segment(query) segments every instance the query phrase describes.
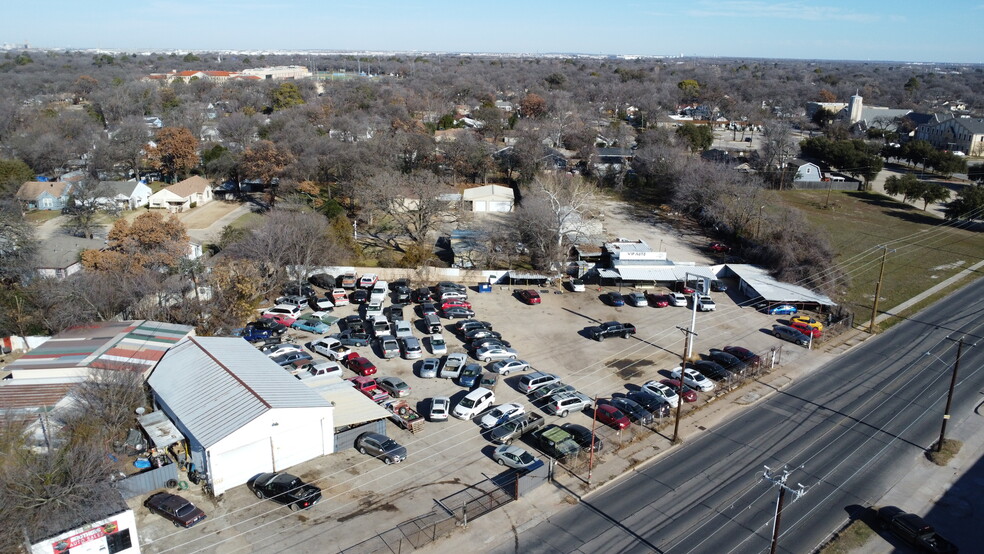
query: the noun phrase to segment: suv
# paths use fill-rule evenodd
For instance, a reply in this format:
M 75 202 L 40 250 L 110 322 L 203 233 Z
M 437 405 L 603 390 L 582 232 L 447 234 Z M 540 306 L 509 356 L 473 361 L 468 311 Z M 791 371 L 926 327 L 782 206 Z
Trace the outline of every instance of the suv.
M 528 394 L 545 385 L 550 383 L 559 382 L 560 378 L 556 375 L 543 372 L 537 372 L 525 375 L 519 380 L 518 387 L 519 391 Z
M 471 419 L 491 406 L 495 401 L 494 393 L 490 390 L 480 387 L 467 394 L 454 408 L 452 415 L 460 419 Z
M 377 458 L 383 457 L 384 463 L 388 464 L 399 463 L 406 459 L 407 453 L 407 449 L 390 438 L 382 434 L 371 432 L 367 432 L 362 434 L 356 439 L 355 444 L 356 449 L 361 453 L 371 455 Z
M 404 337 L 399 339 L 402 349 L 403 355 L 405 359 L 416 359 L 421 358 L 423 353 L 420 342 L 417 338 L 411 336 L 409 337 Z
M 543 406 L 543 410 L 554 415 L 565 417 L 572 412 L 578 412 L 591 406 L 593 402 L 591 398 L 584 394 L 579 392 L 568 392 L 557 394 L 550 396 L 547 403 Z

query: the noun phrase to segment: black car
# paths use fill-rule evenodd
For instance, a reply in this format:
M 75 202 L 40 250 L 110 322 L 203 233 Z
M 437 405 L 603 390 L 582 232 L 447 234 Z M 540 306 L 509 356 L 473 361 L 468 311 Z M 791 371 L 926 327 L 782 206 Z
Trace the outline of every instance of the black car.
M 623 296 L 621 293 L 612 291 L 606 294 L 606 299 L 610 306 L 620 307 L 625 305 L 625 301 Z
M 321 489 L 313 485 L 306 484 L 297 477 L 286 473 L 261 473 L 247 483 L 248 488 L 260 499 L 268 498 L 281 504 L 289 506 L 292 510 L 306 509 L 318 503 L 322 496 Z
M 308 282 L 313 285 L 324 289 L 331 290 L 335 288 L 337 281 L 335 276 L 325 273 L 318 273 L 308 277 Z
M 394 302 L 403 304 L 410 301 L 412 292 L 410 288 L 404 286 L 400 286 L 393 289 L 393 296 Z
M 404 306 L 400 304 L 394 304 L 388 308 L 388 312 L 389 320 L 393 322 L 400 320 L 405 320 L 404 313 Z
M 468 348 L 474 351 L 487 347 L 494 346 L 509 348 L 512 345 L 507 341 L 489 337 L 487 338 L 477 339 L 468 344 Z
M 412 301 L 416 303 L 433 302 L 433 297 L 430 290 L 426 287 L 422 287 L 415 290 L 412 294 Z
M 760 357 L 748 349 L 738 346 L 725 346 L 722 350 L 740 359 L 749 366 L 756 367 L 761 363 Z
M 617 408 L 635 422 L 639 424 L 651 424 L 653 421 L 653 414 L 634 401 L 626 397 L 613 397 L 609 403 Z
M 710 349 L 708 355 L 712 360 L 720 365 L 725 369 L 733 373 L 740 373 L 744 372 L 746 368 L 746 364 L 737 357 L 729 353 L 719 349 Z
M 467 287 L 463 285 L 452 282 L 446 281 L 440 281 L 433 289 L 439 293 L 445 291 L 453 291 L 463 293 L 467 293 Z
M 490 338 L 501 339 L 501 333 L 485 328 L 478 328 L 469 331 L 464 334 L 464 339 L 468 341 L 485 338 Z
M 600 452 L 603 448 L 603 441 L 596 433 L 592 442 L 592 432 L 584 426 L 571 423 L 565 423 L 560 427 L 565 431 L 570 434 L 579 445 L 586 450 L 593 447 L 593 452 Z
M 205 519 L 206 515 L 203 511 L 187 500 L 177 495 L 163 492 L 153 494 L 143 503 L 152 513 L 156 513 L 171 521 L 177 527 L 189 528 Z
M 437 309 L 435 305 L 431 302 L 424 302 L 420 304 L 420 313 L 421 317 L 425 317 L 428 315 L 437 315 Z
M 731 377 L 731 373 L 715 362 L 705 360 L 701 360 L 694 363 L 692 367 L 700 373 L 713 380 L 724 380 Z
M 711 292 L 727 292 L 727 285 L 722 281 L 716 279 L 711 281 L 710 288 Z
M 388 286 L 390 291 L 396 291 L 396 289 L 401 287 L 409 289 L 411 288 L 411 283 L 409 279 L 405 278 L 402 278 L 389 282 Z
M 288 352 L 271 358 L 274 362 L 281 366 L 286 366 L 298 361 L 308 361 L 313 359 L 311 355 L 305 352 L 292 351 L 294 352 Z
M 475 312 L 470 309 L 462 307 L 451 307 L 446 309 L 445 309 L 443 313 L 444 317 L 451 319 L 458 318 L 470 318 L 474 316 Z
M 364 289 L 357 289 L 351 293 L 350 298 L 350 302 L 354 304 L 364 304 L 368 302 L 369 298 L 369 291 Z
M 492 330 L 493 326 L 490 322 L 480 321 L 472 319 L 466 319 L 457 323 L 455 327 L 457 331 L 464 334 L 474 329 L 482 328 Z
M 298 296 L 302 296 L 309 299 L 317 296 L 317 292 L 308 283 L 302 283 L 298 284 L 297 282 L 286 285 L 283 289 L 283 294 L 289 296 L 295 295 Z
M 259 318 L 259 319 L 249 323 L 246 327 L 251 327 L 258 330 L 264 330 L 268 331 L 273 335 L 279 336 L 284 334 L 288 329 L 288 327 L 270 318 Z
M 657 417 L 668 417 L 671 412 L 670 405 L 660 397 L 639 390 L 627 392 L 626 397 L 637 403 Z

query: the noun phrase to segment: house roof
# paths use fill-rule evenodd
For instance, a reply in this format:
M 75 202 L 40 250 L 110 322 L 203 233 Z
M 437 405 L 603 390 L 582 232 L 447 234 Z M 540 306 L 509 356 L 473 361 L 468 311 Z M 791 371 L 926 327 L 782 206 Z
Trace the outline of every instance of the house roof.
M 182 198 L 187 198 L 196 193 L 202 193 L 206 190 L 211 188 L 210 182 L 206 179 L 200 176 L 194 176 L 164 188 L 162 191 L 167 191 L 176 195 Z
M 102 239 L 90 239 L 64 234 L 56 234 L 40 242 L 36 269 L 52 269 L 59 270 L 67 268 L 78 262 L 81 250 L 90 249 L 103 249 L 106 245 L 106 241 Z
M 0 380 L 0 417 L 8 417 L 13 414 L 45 411 L 49 410 L 64 399 L 71 389 L 84 379 L 78 378 L 73 380 L 50 379 L 8 379 Z
M 29 181 L 22 184 L 16 195 L 19 200 L 26 201 L 36 200 L 41 194 L 46 192 L 55 197 L 60 197 L 68 193 L 71 187 L 71 183 L 63 181 L 53 181 L 45 182 Z
M 135 190 L 140 183 L 136 181 L 101 181 L 99 185 L 102 188 L 106 191 L 106 196 L 112 197 L 114 196 L 121 195 L 129 198 L 135 191 Z
M 514 199 L 514 192 L 512 188 L 499 185 L 485 185 L 477 187 L 465 189 L 462 194 L 463 200 L 468 201 L 482 200 L 489 201 L 508 201 L 512 202 Z
M 271 409 L 330 407 L 331 403 L 285 371 L 268 357 L 241 338 L 231 337 L 190 337 L 166 353 L 148 380 L 149 385 L 178 421 L 203 447 L 208 448 Z
M 134 369 L 145 370 L 154 366 L 174 344 L 193 333 L 195 328 L 189 326 L 143 320 L 130 321 L 109 321 L 72 327 L 53 337 L 7 366 L 8 371 L 72 368 L 119 369 Z
M 970 118 L 958 117 L 951 120 L 954 123 L 963 127 L 971 134 L 976 135 L 984 134 L 984 119 L 978 118 Z

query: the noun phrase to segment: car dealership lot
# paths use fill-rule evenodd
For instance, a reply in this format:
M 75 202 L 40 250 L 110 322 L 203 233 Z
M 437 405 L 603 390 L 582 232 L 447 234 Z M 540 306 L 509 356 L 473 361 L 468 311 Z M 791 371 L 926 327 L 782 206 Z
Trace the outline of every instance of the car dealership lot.
M 502 470 L 492 459 L 493 444 L 484 439 L 477 421 L 450 419 L 446 422 L 427 422 L 422 432 L 412 435 L 389 422 L 386 432 L 409 450 L 406 461 L 391 466 L 351 449 L 298 465 L 288 471 L 324 489 L 321 503 L 303 512 L 293 513 L 283 506 L 257 500 L 244 486 L 233 489 L 214 502 L 200 496 L 193 485 L 187 497 L 205 510 L 209 519 L 192 529 L 181 530 L 141 513 L 141 540 L 150 552 L 163 551 L 188 541 L 194 550 L 224 547 L 273 552 L 282 541 L 309 535 L 320 546 L 342 549 L 431 509 L 435 501 Z M 678 366 L 684 343 L 680 327 L 689 327 L 693 312 L 683 307 L 611 307 L 600 300 L 604 293 L 618 288 L 587 287 L 587 292 L 577 293 L 557 287 L 540 287 L 541 304 L 525 305 L 514 294 L 519 287 L 496 286 L 488 293 L 467 292 L 479 320 L 489 321 L 534 369 L 554 373 L 586 395 L 603 397 L 626 392 L 648 380 L 668 378 L 670 369 Z M 775 318 L 736 305 L 726 293 L 714 293 L 718 311 L 697 314 L 694 355 L 735 343 L 762 354 L 783 343 L 783 362 L 785 366 L 811 353 L 761 332 L 775 323 Z M 427 414 L 431 396 L 450 396 L 453 407 L 468 391 L 450 379 L 422 379 L 414 372 L 421 360 L 383 359 L 375 348 L 352 347 L 379 367 L 376 377 L 395 376 L 407 381 L 413 391 L 406 399 L 420 414 Z M 637 335 L 597 342 L 583 336 L 584 328 L 615 320 L 635 324 Z M 495 403 L 520 402 L 529 411 L 544 413 L 514 387 L 525 371 L 498 380 Z M 458 320 L 441 319 L 450 352 L 467 352 L 453 326 Z M 562 419 L 547 415 L 548 423 L 576 423 L 591 428 L 590 414 L 576 413 Z M 404 310 L 417 338 L 425 337 L 412 304 Z M 358 312 L 358 304 L 336 308 L 333 314 L 342 317 Z M 299 343 L 307 343 L 317 336 L 292 329 Z M 697 403 L 684 405 L 684 413 L 707 402 L 708 393 L 701 393 Z M 606 444 L 599 463 L 620 454 Z M 652 433 L 640 429 L 631 431 L 632 436 Z M 491 366 L 470 356 L 467 362 Z M 327 361 L 322 355 L 314 354 L 315 361 Z M 518 440 L 517 444 L 530 450 L 531 446 Z M 337 323 L 328 332 L 337 332 Z M 355 376 L 346 369 L 345 377 Z

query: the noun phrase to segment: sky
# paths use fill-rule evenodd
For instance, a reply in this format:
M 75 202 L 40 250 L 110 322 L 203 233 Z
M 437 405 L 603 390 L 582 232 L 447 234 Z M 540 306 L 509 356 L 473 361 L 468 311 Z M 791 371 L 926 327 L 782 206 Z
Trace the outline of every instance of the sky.
M 601 0 L 498 0 L 482 2 L 454 2 L 446 0 L 359 0 L 343 2 L 328 0 L 220 0 L 126 1 L 32 0 L 6 5 L 0 25 L 0 44 L 26 44 L 41 48 L 98 48 L 136 52 L 156 50 L 314 50 L 524 53 L 528 54 L 571 53 L 610 55 L 636 55 L 980 63 L 982 50 L 977 42 L 984 20 L 984 0 L 947 0 L 938 4 L 924 0 L 825 0 L 803 1 L 745 0 L 708 0 L 612 2 Z

